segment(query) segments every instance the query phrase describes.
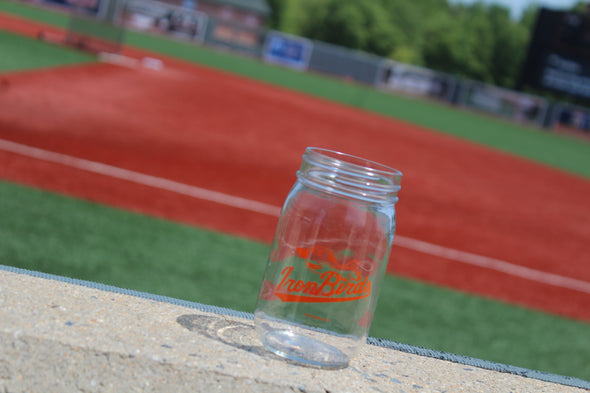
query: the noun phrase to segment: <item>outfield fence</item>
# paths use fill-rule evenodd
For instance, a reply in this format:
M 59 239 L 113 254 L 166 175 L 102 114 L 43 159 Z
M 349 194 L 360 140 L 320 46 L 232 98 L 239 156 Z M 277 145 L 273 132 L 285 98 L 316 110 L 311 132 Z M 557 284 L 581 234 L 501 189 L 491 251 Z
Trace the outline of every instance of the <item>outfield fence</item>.
M 111 0 L 104 3 L 105 7 L 101 7 L 99 15 L 91 9 L 85 7 L 83 2 L 76 3 L 72 7 L 68 30 L 66 37 L 66 43 L 87 50 L 98 53 L 103 52 L 119 52 L 124 39 L 124 34 L 125 30 L 122 23 L 117 23 L 118 16 L 124 8 L 124 4 L 115 0 Z
M 383 60 L 379 57 L 365 53 L 318 41 L 314 41 L 308 68 L 312 71 L 320 72 L 371 85 L 375 84 L 379 68 L 380 62 Z
M 364 84 L 388 93 L 400 94 L 429 99 L 496 116 L 519 123 L 559 130 L 566 129 L 590 134 L 590 109 L 548 100 L 542 97 L 461 78 L 456 76 L 383 58 L 363 52 L 267 29 L 254 23 L 232 21 L 231 17 L 215 16 L 194 9 L 196 1 L 153 0 L 19 0 L 71 9 L 82 3 L 85 10 L 85 19 L 81 20 L 73 11 L 71 31 L 94 34 L 108 42 L 119 42 L 122 38 L 122 29 L 105 28 L 105 24 L 123 25 L 128 28 L 166 35 L 172 38 L 226 49 L 267 62 L 302 71 L 316 72 Z M 89 15 L 100 21 L 99 25 L 87 21 Z M 117 10 L 118 19 L 113 17 L 112 10 Z

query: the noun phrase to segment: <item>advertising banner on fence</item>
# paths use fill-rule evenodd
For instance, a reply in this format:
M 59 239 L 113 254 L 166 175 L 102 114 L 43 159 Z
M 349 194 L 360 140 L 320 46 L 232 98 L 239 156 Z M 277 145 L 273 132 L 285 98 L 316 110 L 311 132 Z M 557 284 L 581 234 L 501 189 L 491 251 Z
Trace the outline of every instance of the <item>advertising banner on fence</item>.
M 241 23 L 210 17 L 205 39 L 206 43 L 217 46 L 226 48 L 251 56 L 260 57 L 264 40 L 265 29 L 258 27 L 249 26 Z
M 42 0 L 45 4 L 60 6 L 75 9 L 89 15 L 98 15 L 101 7 L 101 0 Z
M 310 40 L 300 37 L 290 35 L 270 30 L 267 34 L 263 52 L 263 58 L 266 62 L 284 66 L 299 70 L 306 70 L 308 66 L 313 44 Z
M 197 11 L 192 10 L 153 0 L 128 0 L 124 18 L 126 25 L 133 28 L 159 33 L 172 35 L 177 37 L 199 41 L 203 41 L 205 35 L 207 20 L 207 14 Z
M 531 122 L 539 125 L 543 125 L 548 107 L 548 102 L 544 99 L 540 97 L 500 88 L 494 86 L 472 81 L 465 81 L 461 86 L 461 91 L 459 97 L 458 104 L 462 106 L 487 112 L 496 115 L 509 118 L 519 122 Z
M 446 74 L 437 72 L 424 68 L 410 65 L 389 60 L 385 60 L 381 63 L 379 74 L 377 81 L 377 86 L 381 88 L 416 95 L 429 97 L 451 102 L 455 91 L 457 83 L 455 78 Z

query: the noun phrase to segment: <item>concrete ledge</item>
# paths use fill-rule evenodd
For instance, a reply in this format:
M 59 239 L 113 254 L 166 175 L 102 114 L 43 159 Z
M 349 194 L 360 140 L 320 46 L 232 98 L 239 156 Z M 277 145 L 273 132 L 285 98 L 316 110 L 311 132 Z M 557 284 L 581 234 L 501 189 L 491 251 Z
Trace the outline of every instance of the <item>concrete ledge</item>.
M 293 365 L 266 351 L 259 342 L 251 320 L 145 298 L 107 291 L 0 269 L 0 392 L 130 392 L 134 391 L 155 392 L 169 391 L 180 392 L 372 392 L 588 392 L 584 389 L 485 369 L 371 345 L 367 345 L 347 369 L 330 371 Z M 585 381 L 578 380 L 582 387 Z

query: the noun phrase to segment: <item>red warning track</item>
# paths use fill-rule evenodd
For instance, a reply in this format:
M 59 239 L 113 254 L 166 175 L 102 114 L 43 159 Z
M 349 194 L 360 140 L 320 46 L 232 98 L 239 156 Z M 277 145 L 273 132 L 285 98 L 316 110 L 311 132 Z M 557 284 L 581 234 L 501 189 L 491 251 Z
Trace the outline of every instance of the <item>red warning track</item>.
M 305 146 L 321 146 L 369 158 L 400 169 L 404 174 L 398 212 L 399 245 L 394 248 L 389 268 L 391 272 L 584 320 L 590 321 L 590 202 L 590 181 L 582 178 L 416 126 L 200 66 L 128 48 L 125 53 L 137 59 L 148 55 L 162 59 L 165 69 L 158 71 L 143 67 L 131 68 L 101 63 L 0 75 L 0 141 L 0 178 L 137 211 L 269 242 L 276 224 L 276 212 L 291 187 Z M 32 36 L 47 27 L 0 13 L 0 28 Z M 221 202 L 216 197 L 242 200 L 244 207 Z M 263 211 L 245 207 L 251 201 Z

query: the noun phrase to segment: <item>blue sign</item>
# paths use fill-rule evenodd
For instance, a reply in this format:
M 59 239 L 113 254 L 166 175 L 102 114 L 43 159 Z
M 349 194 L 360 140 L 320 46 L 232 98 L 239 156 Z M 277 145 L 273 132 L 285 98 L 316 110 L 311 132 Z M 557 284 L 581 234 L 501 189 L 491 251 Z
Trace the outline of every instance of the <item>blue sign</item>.
M 292 36 L 276 32 L 270 32 L 267 37 L 263 55 L 264 60 L 270 63 L 282 65 L 300 70 L 303 70 L 307 68 L 311 52 L 313 45 L 311 41 L 304 38 Z

